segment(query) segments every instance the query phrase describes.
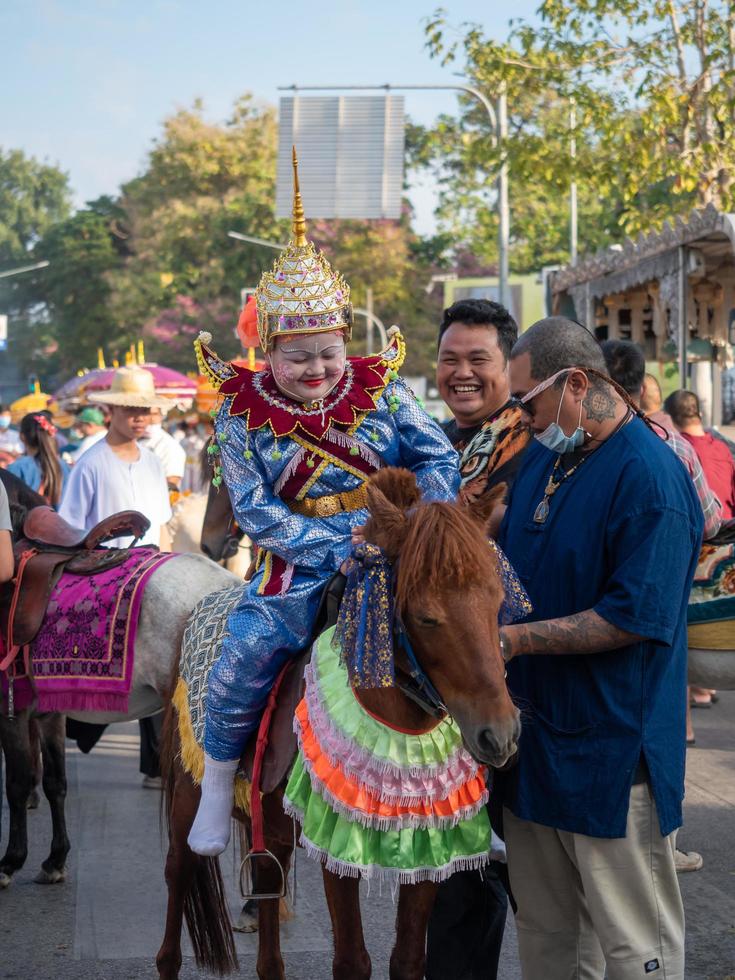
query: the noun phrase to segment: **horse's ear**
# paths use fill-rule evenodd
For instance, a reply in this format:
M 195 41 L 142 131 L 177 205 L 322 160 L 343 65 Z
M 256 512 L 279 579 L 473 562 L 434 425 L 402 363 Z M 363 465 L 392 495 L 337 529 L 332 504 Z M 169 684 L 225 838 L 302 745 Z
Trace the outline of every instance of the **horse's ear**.
M 471 515 L 493 538 L 499 527 L 503 512 L 501 509 L 505 501 L 507 484 L 501 483 L 494 487 L 489 491 L 472 500 L 466 501 L 466 506 Z
M 387 467 L 372 474 L 368 484 L 368 495 L 370 499 L 371 488 L 376 488 L 391 503 L 401 511 L 407 510 L 419 503 L 421 495 L 414 473 L 404 468 L 392 467 Z
M 368 506 L 370 514 L 365 526 L 365 540 L 380 547 L 390 561 L 394 561 L 400 552 L 407 530 L 407 521 L 405 512 L 388 499 L 384 493 L 371 481 L 368 485 Z

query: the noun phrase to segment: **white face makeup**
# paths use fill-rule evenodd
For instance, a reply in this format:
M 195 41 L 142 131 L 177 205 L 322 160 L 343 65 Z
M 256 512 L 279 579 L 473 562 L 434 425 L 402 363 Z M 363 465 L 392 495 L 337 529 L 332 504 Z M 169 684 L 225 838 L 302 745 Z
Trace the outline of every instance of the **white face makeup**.
M 346 346 L 341 330 L 317 334 L 275 338 L 274 347 L 269 356 L 270 365 L 279 390 L 288 397 L 301 402 L 312 402 L 324 399 L 344 375 L 346 356 Z

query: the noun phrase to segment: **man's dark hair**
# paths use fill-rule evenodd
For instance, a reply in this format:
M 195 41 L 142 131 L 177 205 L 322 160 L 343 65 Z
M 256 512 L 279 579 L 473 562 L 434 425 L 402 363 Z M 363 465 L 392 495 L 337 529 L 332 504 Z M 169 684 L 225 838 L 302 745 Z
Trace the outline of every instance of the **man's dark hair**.
M 702 418 L 699 400 L 696 394 L 688 390 L 680 389 L 669 395 L 664 402 L 664 409 L 671 417 L 674 423 L 678 427 L 685 425 L 689 420 Z
M 518 325 L 504 306 L 496 302 L 483 299 L 466 299 L 457 301 L 444 311 L 438 334 L 438 347 L 445 332 L 453 323 L 458 322 L 470 325 L 496 326 L 497 334 L 497 342 L 506 362 L 510 357 L 511 351 L 518 338 Z
M 582 324 L 562 316 L 553 316 L 538 321 L 522 334 L 513 347 L 511 357 L 515 358 L 527 352 L 530 358 L 531 376 L 538 381 L 545 380 L 562 369 L 571 367 L 590 368 L 607 375 L 607 368 L 601 348 L 595 337 Z
M 601 347 L 607 366 L 607 373 L 614 380 L 633 398 L 639 398 L 645 375 L 645 358 L 642 350 L 639 345 L 631 341 L 610 339 L 603 342 Z

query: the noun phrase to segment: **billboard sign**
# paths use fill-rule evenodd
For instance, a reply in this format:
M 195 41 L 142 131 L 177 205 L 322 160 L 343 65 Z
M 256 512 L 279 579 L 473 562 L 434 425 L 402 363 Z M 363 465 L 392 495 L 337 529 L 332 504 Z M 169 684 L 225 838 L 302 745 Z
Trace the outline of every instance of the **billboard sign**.
M 330 219 L 398 219 L 401 214 L 405 132 L 404 97 L 390 94 L 375 96 L 302 96 L 298 94 L 281 98 L 280 107 L 276 210 L 278 217 L 290 217 L 292 202 L 292 146 L 296 146 L 299 162 L 299 179 L 306 217 Z

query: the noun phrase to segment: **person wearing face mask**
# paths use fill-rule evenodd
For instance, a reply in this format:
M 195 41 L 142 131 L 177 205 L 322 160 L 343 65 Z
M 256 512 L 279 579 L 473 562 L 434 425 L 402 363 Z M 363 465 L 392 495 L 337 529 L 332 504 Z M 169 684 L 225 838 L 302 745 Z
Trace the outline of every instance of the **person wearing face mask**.
M 9 408 L 4 405 L 0 405 L 0 452 L 8 453 L 14 455 L 21 455 L 24 449 L 18 430 L 11 426 L 11 416 Z
M 138 441 L 140 445 L 152 451 L 160 461 L 165 474 L 169 490 L 179 490 L 185 470 L 187 460 L 186 451 L 176 439 L 164 430 L 162 423 L 163 419 L 163 412 L 159 407 L 151 410 L 151 421 L 147 428 L 145 436 Z
M 243 748 L 256 726 L 270 690 L 282 666 L 308 643 L 324 586 L 350 554 L 352 530 L 367 520 L 367 479 L 382 466 L 400 466 L 412 470 L 426 500 L 453 500 L 460 484 L 456 454 L 438 425 L 430 419 L 398 376 L 405 349 L 399 331 L 393 331 L 390 346 L 380 354 L 354 358 L 345 357 L 353 319 L 348 285 L 307 239 L 294 151 L 293 237 L 271 271 L 262 276 L 256 295 L 258 333 L 268 366 L 258 373 L 221 360 L 209 346 L 210 336 L 201 334 L 196 346 L 199 366 L 225 398 L 216 416 L 212 456 L 215 461 L 214 487 L 225 482 L 237 523 L 260 549 L 257 568 L 229 620 L 220 655 L 209 676 L 204 737 L 205 759 L 201 801 L 188 839 L 191 850 L 204 855 L 217 855 L 228 845 L 235 773 Z
M 608 377 L 600 345 L 585 327 L 559 316 L 537 322 L 514 345 L 510 363 L 511 392 L 521 401 L 536 440 L 524 456 L 498 539 L 529 594 L 534 610 L 526 622 L 501 628 L 501 643 L 508 666 L 508 685 L 526 709 L 517 768 L 502 778 L 504 829 L 511 885 L 517 904 L 517 929 L 523 978 L 607 977 L 616 980 L 649 974 L 684 980 L 684 920 L 674 858 L 674 831 L 681 825 L 684 778 L 687 641 L 687 602 L 703 532 L 703 514 L 690 477 L 673 452 L 648 426 L 626 394 Z

